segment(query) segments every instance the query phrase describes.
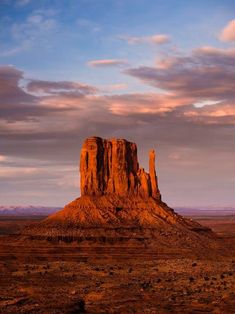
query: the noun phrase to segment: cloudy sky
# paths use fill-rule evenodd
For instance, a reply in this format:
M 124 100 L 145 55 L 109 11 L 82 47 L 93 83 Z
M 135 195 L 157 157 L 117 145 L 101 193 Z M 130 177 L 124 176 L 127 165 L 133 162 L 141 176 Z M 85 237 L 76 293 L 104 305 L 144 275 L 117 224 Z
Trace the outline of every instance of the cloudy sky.
M 128 139 L 137 143 L 140 163 L 146 168 L 148 163 L 148 150 L 153 147 L 157 152 L 157 170 L 160 188 L 164 200 L 171 206 L 188 205 L 234 205 L 235 174 L 235 0 L 80 0 L 0 0 L 0 204 L 25 204 L 61 206 L 79 196 L 79 153 L 84 138 L 95 135 L 107 138 L 115 137 Z

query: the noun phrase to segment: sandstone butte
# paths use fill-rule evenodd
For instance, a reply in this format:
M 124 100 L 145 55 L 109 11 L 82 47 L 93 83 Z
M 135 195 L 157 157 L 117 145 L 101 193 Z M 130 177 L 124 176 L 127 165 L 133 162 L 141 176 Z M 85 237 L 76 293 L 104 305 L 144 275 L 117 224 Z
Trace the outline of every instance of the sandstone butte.
M 155 167 L 155 153 L 152 149 L 149 153 L 149 173 L 140 167 L 138 161 L 136 144 L 123 139 L 114 139 L 108 140 L 97 137 L 90 137 L 84 141 L 81 151 L 80 164 L 81 196 L 64 207 L 64 209 L 50 216 L 41 222 L 25 229 L 25 234 L 30 234 L 35 236 L 58 237 L 70 237 L 76 239 L 96 239 L 100 238 L 119 239 L 131 239 L 136 238 L 156 240 L 158 245 L 179 245 L 189 247 L 201 247 L 214 237 L 213 231 L 192 220 L 184 218 L 176 213 L 163 202 L 159 190 Z
M 126 197 L 135 196 L 139 196 L 143 198 L 147 198 L 151 197 L 157 200 L 161 200 L 161 196 L 159 191 L 158 186 L 155 168 L 155 153 L 152 149 L 149 154 L 149 173 L 145 172 L 144 169 L 139 167 L 137 155 L 137 147 L 135 143 L 131 143 L 124 139 L 114 139 L 108 140 L 97 137 L 93 137 L 85 140 L 81 152 L 80 164 L 81 188 L 81 195 L 99 196 L 104 195 L 110 195 L 114 194 L 120 196 Z

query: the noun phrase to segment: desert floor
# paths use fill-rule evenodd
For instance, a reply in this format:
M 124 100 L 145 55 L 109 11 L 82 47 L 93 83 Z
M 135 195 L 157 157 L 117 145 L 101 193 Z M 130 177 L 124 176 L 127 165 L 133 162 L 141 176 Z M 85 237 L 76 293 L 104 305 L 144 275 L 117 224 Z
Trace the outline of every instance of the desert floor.
M 187 252 L 183 252 L 176 248 L 169 249 L 163 252 L 156 249 L 150 249 L 146 246 L 127 246 L 109 245 L 90 247 L 80 247 L 75 243 L 52 243 L 45 240 L 31 240 L 23 239 L 16 234 L 24 226 L 39 220 L 44 217 L 0 217 L 0 313 L 47 313 L 160 313 L 217 313 L 230 314 L 235 313 L 235 216 L 223 217 L 208 217 L 193 217 L 201 223 L 212 228 L 220 236 L 221 248 L 226 245 L 230 247 L 230 253 L 225 256 L 219 253 L 217 257 L 206 256 L 198 258 Z

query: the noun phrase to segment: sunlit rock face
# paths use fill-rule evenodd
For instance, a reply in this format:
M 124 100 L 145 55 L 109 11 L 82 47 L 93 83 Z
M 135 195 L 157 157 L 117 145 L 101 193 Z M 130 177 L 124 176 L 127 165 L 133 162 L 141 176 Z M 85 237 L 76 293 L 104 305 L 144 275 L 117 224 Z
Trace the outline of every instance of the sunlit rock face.
M 81 186 L 81 195 L 98 195 L 115 194 L 120 196 L 137 195 L 145 198 L 150 196 L 160 201 L 161 197 L 158 186 L 155 168 L 155 152 L 150 150 L 149 157 L 149 174 L 144 169 L 139 167 L 136 144 L 123 139 L 114 139 L 108 140 L 97 137 L 93 137 L 86 139 L 82 147 L 80 162 Z

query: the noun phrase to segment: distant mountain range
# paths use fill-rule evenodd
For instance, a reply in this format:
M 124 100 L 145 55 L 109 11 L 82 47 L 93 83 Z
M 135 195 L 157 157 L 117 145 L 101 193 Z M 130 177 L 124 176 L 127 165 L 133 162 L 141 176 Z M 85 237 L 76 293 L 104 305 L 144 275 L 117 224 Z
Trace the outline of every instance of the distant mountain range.
M 235 215 L 235 206 L 223 206 L 225 207 L 219 206 L 211 206 L 185 207 L 181 206 L 183 207 L 174 207 L 174 210 L 178 213 L 183 216 L 226 216 Z
M 235 215 L 235 206 L 223 206 L 225 207 L 214 206 L 182 207 L 181 207 L 174 207 L 174 210 L 181 215 L 186 216 L 224 216 Z M 29 215 L 34 216 L 47 216 L 63 208 L 61 207 L 36 206 L 28 205 L 30 206 L 8 206 L 0 205 L 0 216 L 6 215 L 17 216 L 25 216 Z
M 38 206 L 8 206 L 0 205 L 0 216 L 6 215 L 19 216 L 24 216 L 28 215 L 37 216 L 47 216 L 61 209 L 60 207 L 56 207 Z

